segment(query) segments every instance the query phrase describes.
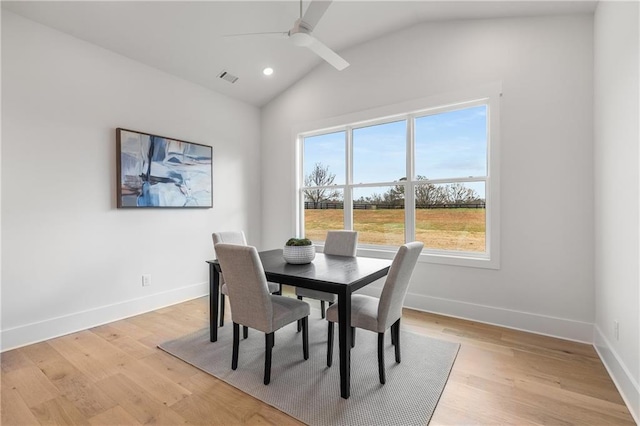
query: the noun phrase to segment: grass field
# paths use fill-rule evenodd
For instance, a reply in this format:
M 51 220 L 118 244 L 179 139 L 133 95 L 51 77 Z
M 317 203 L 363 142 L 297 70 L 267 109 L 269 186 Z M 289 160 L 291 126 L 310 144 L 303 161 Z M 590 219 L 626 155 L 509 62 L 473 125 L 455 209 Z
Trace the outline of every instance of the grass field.
M 425 248 L 478 252 L 485 252 L 485 209 L 416 209 L 416 239 L 425 243 Z M 364 244 L 400 245 L 404 243 L 404 210 L 395 210 L 382 209 L 378 210 L 354 210 L 354 230 L 359 232 L 358 242 Z M 306 237 L 315 240 L 324 240 L 327 229 L 343 229 L 343 210 L 324 210 L 306 209 L 305 214 L 305 223 Z

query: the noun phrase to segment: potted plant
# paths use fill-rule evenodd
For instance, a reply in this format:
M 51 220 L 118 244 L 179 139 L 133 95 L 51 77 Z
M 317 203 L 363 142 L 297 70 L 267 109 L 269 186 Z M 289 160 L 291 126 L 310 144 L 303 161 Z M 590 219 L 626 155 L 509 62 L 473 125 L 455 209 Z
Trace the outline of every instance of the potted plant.
M 315 247 L 312 242 L 312 241 L 306 238 L 290 238 L 285 244 L 283 251 L 283 256 L 287 263 L 294 264 L 306 264 L 311 262 L 315 257 Z

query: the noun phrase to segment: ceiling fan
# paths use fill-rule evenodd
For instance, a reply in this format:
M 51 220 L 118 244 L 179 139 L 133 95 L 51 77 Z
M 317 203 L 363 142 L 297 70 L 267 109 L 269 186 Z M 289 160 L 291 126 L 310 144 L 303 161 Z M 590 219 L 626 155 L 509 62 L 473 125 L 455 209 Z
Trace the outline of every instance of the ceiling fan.
M 338 70 L 342 70 L 349 66 L 348 62 L 312 35 L 312 32 L 332 2 L 332 0 L 312 0 L 309 5 L 304 15 L 302 15 L 302 0 L 300 0 L 300 18 L 295 21 L 292 28 L 288 31 L 284 32 L 273 32 L 251 33 L 227 35 L 224 38 L 240 38 L 257 36 L 262 37 L 266 36 L 271 37 L 281 37 L 290 40 L 295 46 L 308 48 Z

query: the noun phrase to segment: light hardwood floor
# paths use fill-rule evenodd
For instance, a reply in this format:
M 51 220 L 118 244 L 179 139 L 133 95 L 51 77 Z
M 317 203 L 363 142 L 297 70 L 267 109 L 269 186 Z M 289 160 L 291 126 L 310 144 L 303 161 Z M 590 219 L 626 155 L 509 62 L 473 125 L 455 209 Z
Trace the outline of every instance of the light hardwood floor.
M 276 425 L 299 424 L 296 420 L 213 377 L 157 349 L 156 344 L 208 326 L 208 298 L 200 298 L 145 314 L 3 353 L 1 357 L 1 425 L 74 424 L 110 425 L 161 424 L 184 424 L 230 425 L 237 424 Z M 634 425 L 634 421 L 592 346 L 451 318 L 409 310 L 404 310 L 403 329 L 437 338 L 461 343 L 461 348 L 448 382 L 431 421 L 431 425 L 475 424 L 614 425 Z

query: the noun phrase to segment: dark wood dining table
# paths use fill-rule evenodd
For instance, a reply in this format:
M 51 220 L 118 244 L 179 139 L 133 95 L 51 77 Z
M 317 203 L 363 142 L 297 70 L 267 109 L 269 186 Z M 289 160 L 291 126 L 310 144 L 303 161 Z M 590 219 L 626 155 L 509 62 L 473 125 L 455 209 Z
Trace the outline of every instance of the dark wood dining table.
M 341 396 L 346 399 L 350 397 L 351 303 L 351 296 L 353 292 L 387 275 L 391 264 L 391 260 L 364 257 L 349 257 L 329 255 L 317 253 L 315 259 L 309 264 L 296 265 L 287 263 L 282 256 L 282 249 L 259 252 L 267 280 L 272 282 L 338 294 L 340 371 Z M 209 267 L 210 301 L 210 337 L 211 343 L 217 341 L 217 334 L 220 278 L 221 268 L 217 260 L 207 260 Z

